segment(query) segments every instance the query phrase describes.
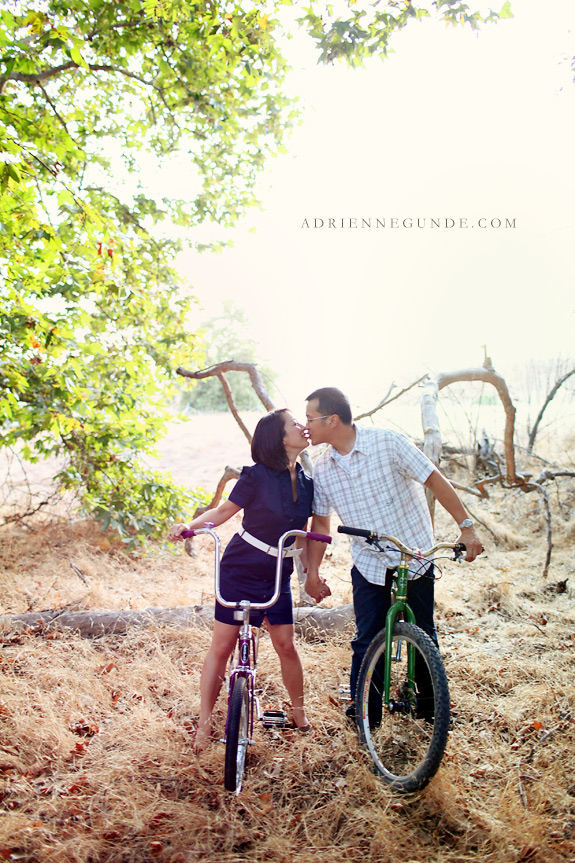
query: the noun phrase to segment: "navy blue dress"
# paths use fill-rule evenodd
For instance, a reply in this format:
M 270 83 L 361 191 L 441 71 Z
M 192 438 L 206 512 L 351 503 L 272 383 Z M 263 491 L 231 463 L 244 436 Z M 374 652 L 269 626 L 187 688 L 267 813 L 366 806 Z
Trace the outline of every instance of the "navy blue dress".
M 304 472 L 300 465 L 296 465 L 297 500 L 293 500 L 292 482 L 289 469 L 277 470 L 259 463 L 244 468 L 228 499 L 244 510 L 242 525 L 246 531 L 259 540 L 276 547 L 282 534 L 291 529 L 303 529 L 312 513 L 313 481 Z M 222 556 L 220 572 L 220 588 L 222 597 L 229 601 L 266 602 L 272 595 L 275 582 L 276 558 L 254 547 L 235 533 Z M 272 625 L 293 623 L 292 599 L 290 587 L 290 577 L 293 570 L 293 558 L 285 558 L 282 564 L 282 583 L 280 597 L 275 605 L 266 611 L 252 611 L 249 621 L 258 627 L 266 616 Z M 235 626 L 238 622 L 233 617 L 234 609 L 227 609 L 216 601 L 215 620 Z M 288 546 L 295 541 L 290 538 Z

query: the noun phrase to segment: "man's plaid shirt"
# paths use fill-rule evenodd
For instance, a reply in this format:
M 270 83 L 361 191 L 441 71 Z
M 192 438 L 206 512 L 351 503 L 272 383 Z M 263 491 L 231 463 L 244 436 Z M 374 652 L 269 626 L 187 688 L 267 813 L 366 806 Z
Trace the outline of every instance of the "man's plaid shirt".
M 314 493 L 313 512 L 319 516 L 330 516 L 334 510 L 344 525 L 371 530 L 396 537 L 408 546 L 425 549 L 434 545 L 432 525 L 422 486 L 434 469 L 433 463 L 401 434 L 390 430 L 361 428 L 354 426 L 356 433 L 355 447 L 348 457 L 341 456 L 331 445 L 322 453 L 314 467 Z M 359 538 L 352 538 L 352 555 L 354 563 L 366 580 L 376 584 L 384 584 L 387 568 L 398 566 L 399 552 L 378 553 Z M 410 577 L 421 573 L 421 564 L 416 561 L 411 564 Z

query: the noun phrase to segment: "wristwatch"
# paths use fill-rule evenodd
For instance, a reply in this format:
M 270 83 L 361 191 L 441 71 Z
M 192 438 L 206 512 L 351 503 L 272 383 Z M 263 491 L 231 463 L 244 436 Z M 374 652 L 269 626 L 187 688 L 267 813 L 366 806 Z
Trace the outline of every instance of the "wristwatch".
M 471 518 L 467 517 L 457 526 L 461 529 L 468 528 L 469 528 L 474 526 L 474 522 Z

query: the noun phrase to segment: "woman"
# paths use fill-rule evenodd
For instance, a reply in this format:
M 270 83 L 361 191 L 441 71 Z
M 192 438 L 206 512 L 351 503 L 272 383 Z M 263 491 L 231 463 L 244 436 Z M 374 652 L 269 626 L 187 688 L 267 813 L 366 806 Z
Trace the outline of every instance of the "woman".
M 209 521 L 217 527 L 243 509 L 242 529 L 232 537 L 221 560 L 220 585 L 222 598 L 229 601 L 246 599 L 255 602 L 268 600 L 273 592 L 277 558 L 257 547 L 258 542 L 277 547 L 280 536 L 288 530 L 305 529 L 311 513 L 313 483 L 296 461 L 297 457 L 309 444 L 303 426 L 297 422 L 287 409 L 272 411 L 257 423 L 252 442 L 252 457 L 255 464 L 244 468 L 227 501 L 195 518 L 190 524 L 176 524 L 168 531 L 167 540 L 178 541 L 183 530 L 199 528 Z M 266 611 L 253 611 L 249 621 L 258 627 L 266 619 L 273 645 L 279 656 L 283 680 L 291 700 L 293 726 L 303 731 L 310 728 L 304 709 L 303 672 L 295 644 L 290 577 L 293 567 L 293 557 L 286 557 L 283 562 L 281 592 L 277 603 Z M 200 688 L 201 701 L 199 721 L 195 741 L 195 752 L 203 750 L 209 742 L 212 723 L 212 712 L 224 678 L 228 659 L 234 648 L 239 628 L 233 616 L 233 609 L 227 609 L 216 601 L 215 618 L 212 641 L 203 665 Z M 302 560 L 305 570 L 306 540 L 298 537 L 294 545 L 302 549 Z

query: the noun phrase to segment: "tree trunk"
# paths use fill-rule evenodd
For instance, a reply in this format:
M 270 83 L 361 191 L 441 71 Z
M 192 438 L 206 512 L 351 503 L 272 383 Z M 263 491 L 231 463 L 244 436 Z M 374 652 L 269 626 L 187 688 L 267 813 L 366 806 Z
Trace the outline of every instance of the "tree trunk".
M 190 606 L 178 608 L 161 608 L 153 607 L 139 611 L 128 610 L 116 611 L 71 611 L 55 609 L 37 613 L 33 612 L 0 616 L 0 640 L 15 630 L 54 631 L 72 630 L 84 637 L 96 637 L 125 633 L 133 627 L 181 627 L 203 625 L 211 627 L 214 615 L 213 607 Z M 354 624 L 353 606 L 349 604 L 332 609 L 319 607 L 294 607 L 295 630 L 303 637 L 311 640 L 336 632 L 342 632 Z

